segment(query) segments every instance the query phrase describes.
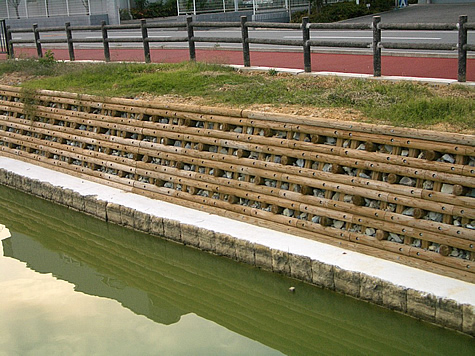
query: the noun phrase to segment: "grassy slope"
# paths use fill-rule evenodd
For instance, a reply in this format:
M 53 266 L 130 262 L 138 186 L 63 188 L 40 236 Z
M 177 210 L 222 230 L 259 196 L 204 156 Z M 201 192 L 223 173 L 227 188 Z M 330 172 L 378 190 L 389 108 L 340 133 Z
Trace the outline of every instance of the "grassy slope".
M 208 105 L 223 104 L 235 107 L 246 107 L 260 105 L 269 105 L 277 107 L 293 106 L 311 108 L 315 107 L 349 109 L 359 112 L 365 121 L 411 127 L 432 127 L 436 125 L 447 127 L 452 131 L 475 133 L 475 88 L 457 85 L 443 86 L 433 86 L 409 82 L 391 83 L 374 80 L 344 79 L 334 77 L 286 76 L 275 75 L 275 72 L 246 74 L 239 73 L 230 68 L 217 65 L 199 63 L 163 64 L 127 64 L 123 63 L 101 64 L 61 63 L 48 58 L 43 60 L 7 61 L 0 63 L 0 74 L 13 73 L 30 78 L 21 84 L 29 88 L 59 90 L 109 96 L 135 97 L 144 95 L 151 96 L 174 95 L 180 97 L 198 97 Z

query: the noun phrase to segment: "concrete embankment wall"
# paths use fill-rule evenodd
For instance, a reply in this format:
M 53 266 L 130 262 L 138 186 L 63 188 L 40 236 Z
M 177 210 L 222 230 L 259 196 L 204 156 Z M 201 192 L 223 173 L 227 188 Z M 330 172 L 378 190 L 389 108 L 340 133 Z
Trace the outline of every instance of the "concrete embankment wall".
M 452 134 L 332 121 L 315 118 L 265 114 L 257 112 L 185 106 L 136 100 L 114 99 L 45 91 L 33 93 L 2 85 L 0 89 L 0 154 L 147 197 L 180 205 L 305 238 L 306 243 L 317 241 L 457 278 L 469 282 L 458 290 L 474 288 L 474 234 L 475 141 L 473 136 Z M 470 298 L 462 300 L 448 298 L 445 292 L 423 292 L 415 285 L 414 292 L 400 281 L 388 282 L 391 278 L 340 267 L 335 262 L 312 257 L 304 249 L 297 253 L 291 253 L 293 242 L 275 249 L 278 237 L 268 244 L 257 243 L 229 232 L 222 234 L 213 228 L 153 217 L 129 206 L 74 193 L 59 193 L 60 189 L 27 180 L 4 171 L 3 183 L 55 201 L 113 222 L 172 239 L 310 282 L 473 334 L 473 303 Z M 407 267 L 396 264 L 399 275 Z
M 203 251 L 230 258 L 260 268 L 278 273 L 369 302 L 470 335 L 475 336 L 475 286 L 470 283 L 416 269 L 303 238 L 279 232 L 153 199 L 16 160 L 0 156 L 0 184 L 43 198 L 106 221 L 197 248 Z

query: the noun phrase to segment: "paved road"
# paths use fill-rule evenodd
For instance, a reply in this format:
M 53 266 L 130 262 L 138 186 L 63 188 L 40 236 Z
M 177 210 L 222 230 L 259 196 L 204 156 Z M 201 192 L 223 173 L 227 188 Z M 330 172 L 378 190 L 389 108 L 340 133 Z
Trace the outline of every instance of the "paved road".
M 468 22 L 475 22 L 475 4 L 471 3 L 461 3 L 457 4 L 447 4 L 411 5 L 402 9 L 398 9 L 379 14 L 378 14 L 383 22 L 394 23 L 457 23 L 460 15 L 468 15 Z M 372 20 L 372 15 L 343 21 L 343 23 L 370 23 Z

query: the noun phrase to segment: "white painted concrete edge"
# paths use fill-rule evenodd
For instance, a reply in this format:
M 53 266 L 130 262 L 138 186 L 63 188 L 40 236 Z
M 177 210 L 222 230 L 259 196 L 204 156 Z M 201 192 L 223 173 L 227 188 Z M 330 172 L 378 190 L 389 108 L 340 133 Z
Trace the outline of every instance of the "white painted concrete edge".
M 125 191 L 75 177 L 20 161 L 0 156 L 0 167 L 19 175 L 49 183 L 56 186 L 70 189 L 84 196 L 93 195 L 101 200 L 122 205 L 146 213 L 230 235 L 234 237 L 263 245 L 270 248 L 308 257 L 326 264 L 337 266 L 346 270 L 358 272 L 381 279 L 396 285 L 412 289 L 438 297 L 451 299 L 461 304 L 475 305 L 475 284 L 458 280 L 366 255 L 284 233 L 260 227 L 223 217 L 130 193 Z

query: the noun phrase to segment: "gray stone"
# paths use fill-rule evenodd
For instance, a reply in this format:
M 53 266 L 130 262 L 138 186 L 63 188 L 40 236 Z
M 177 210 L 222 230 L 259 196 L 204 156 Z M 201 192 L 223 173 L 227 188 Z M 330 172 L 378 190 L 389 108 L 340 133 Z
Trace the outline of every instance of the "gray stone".
M 216 253 L 219 255 L 228 257 L 234 259 L 236 258 L 236 245 L 235 247 L 236 240 L 237 239 L 232 236 L 227 234 L 216 234 L 215 232 L 216 246 Z
M 306 282 L 312 282 L 312 261 L 309 257 L 288 253 L 290 268 L 290 276 L 297 279 L 302 280 Z
M 437 301 L 435 296 L 429 293 L 425 293 L 411 289 L 407 289 L 407 312 L 408 314 L 426 321 L 435 322 L 436 307 Z
M 383 281 L 380 279 L 369 275 L 361 274 L 360 284 L 360 288 L 359 297 L 364 300 L 370 301 L 376 304 L 383 305 Z
M 259 244 L 255 244 L 255 263 L 257 267 L 268 270 L 272 270 L 272 260 L 273 262 L 271 249 L 265 246 Z
M 388 308 L 405 313 L 407 309 L 407 288 L 400 286 L 384 281 L 382 283 L 383 287 L 382 300 L 383 305 Z
M 289 253 L 287 252 L 275 249 L 271 249 L 272 255 L 272 270 L 275 272 L 287 275 L 290 275 Z
M 449 194 L 453 194 L 453 190 L 454 186 L 450 184 L 442 184 L 441 191 L 442 193 Z
M 463 310 L 463 306 L 452 300 L 441 298 L 437 299 L 435 319 L 437 324 L 453 329 L 457 330 L 462 331 Z
M 163 219 L 163 236 L 168 239 L 181 242 L 182 241 L 181 234 L 181 226 L 179 222 L 175 220 L 165 219 Z
M 330 265 L 324 263 L 319 261 L 313 260 L 312 263 L 312 283 L 318 286 L 326 288 L 333 290 L 335 288 L 334 277 L 334 266 Z
M 343 269 L 339 267 L 335 266 L 334 269 L 334 276 L 335 290 L 344 294 L 352 296 L 358 298 L 360 291 L 360 284 L 361 278 L 360 273 Z
M 412 179 L 408 177 L 402 177 L 400 181 L 398 182 L 402 185 L 411 186 L 415 186 L 416 183 L 415 180 Z

